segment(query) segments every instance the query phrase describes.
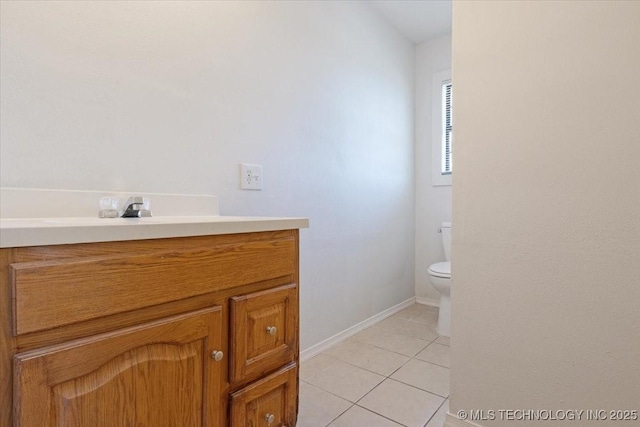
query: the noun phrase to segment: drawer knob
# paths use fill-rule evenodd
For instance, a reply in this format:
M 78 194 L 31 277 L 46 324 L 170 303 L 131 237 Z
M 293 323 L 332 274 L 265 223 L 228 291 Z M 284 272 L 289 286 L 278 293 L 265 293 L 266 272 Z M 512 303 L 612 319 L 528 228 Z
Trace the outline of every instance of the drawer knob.
M 215 350 L 211 353 L 212 360 L 213 359 L 217 362 L 221 361 L 223 359 L 224 355 L 225 354 L 221 351 Z
M 267 413 L 264 418 L 264 419 L 269 425 L 273 423 L 275 419 L 275 416 L 272 414 Z
M 275 335 L 277 331 L 277 328 L 274 326 L 270 326 L 266 328 L 266 332 L 270 335 Z

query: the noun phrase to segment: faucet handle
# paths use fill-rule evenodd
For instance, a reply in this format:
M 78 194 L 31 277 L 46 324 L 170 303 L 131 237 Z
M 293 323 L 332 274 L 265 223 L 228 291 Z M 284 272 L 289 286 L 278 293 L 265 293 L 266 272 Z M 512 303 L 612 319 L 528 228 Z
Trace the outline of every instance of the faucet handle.
M 119 213 L 122 218 L 128 218 L 151 217 L 150 204 L 150 200 L 141 196 L 132 196 L 127 199 L 124 205 L 123 210 Z
M 100 205 L 99 218 L 114 218 L 118 217 L 118 199 L 114 197 L 106 196 L 100 198 L 99 203 Z

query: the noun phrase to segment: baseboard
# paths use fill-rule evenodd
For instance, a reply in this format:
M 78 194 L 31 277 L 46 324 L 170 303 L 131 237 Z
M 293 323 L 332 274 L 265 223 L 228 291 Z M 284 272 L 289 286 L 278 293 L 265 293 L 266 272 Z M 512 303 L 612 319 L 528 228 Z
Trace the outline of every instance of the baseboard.
M 343 341 L 361 331 L 386 318 L 394 314 L 415 303 L 416 303 L 416 297 L 411 297 L 403 302 L 385 310 L 333 336 L 300 352 L 300 361 L 302 362 L 309 359 L 335 345 Z
M 439 307 L 439 300 L 437 299 L 433 299 L 424 297 L 420 297 L 416 296 L 415 299 L 416 299 L 416 303 L 435 307 Z
M 454 415 L 447 413 L 445 421 L 442 427 L 484 427 L 479 424 L 470 421 L 462 420 L 458 418 Z

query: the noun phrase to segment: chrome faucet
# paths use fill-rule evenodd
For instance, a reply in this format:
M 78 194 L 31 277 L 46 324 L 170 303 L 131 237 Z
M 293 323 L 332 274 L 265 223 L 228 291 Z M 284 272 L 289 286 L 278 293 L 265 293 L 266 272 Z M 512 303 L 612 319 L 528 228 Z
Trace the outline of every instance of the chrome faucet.
M 139 196 L 132 196 L 127 199 L 122 210 L 119 213 L 121 218 L 130 218 L 151 217 L 151 211 L 145 207 L 145 201 L 143 197 Z

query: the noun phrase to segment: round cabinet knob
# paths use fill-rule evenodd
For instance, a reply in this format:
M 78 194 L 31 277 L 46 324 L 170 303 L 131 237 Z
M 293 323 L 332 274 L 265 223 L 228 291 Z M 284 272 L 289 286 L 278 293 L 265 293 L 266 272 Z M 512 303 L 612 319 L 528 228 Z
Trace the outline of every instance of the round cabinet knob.
M 267 413 L 264 418 L 264 419 L 269 425 L 273 423 L 275 419 L 275 416 L 272 414 Z
M 211 354 L 212 359 L 213 359 L 217 362 L 221 361 L 223 359 L 224 355 L 225 354 L 221 351 L 214 350 Z
M 277 328 L 274 326 L 270 326 L 266 328 L 266 332 L 270 335 L 275 335 L 277 331 Z

